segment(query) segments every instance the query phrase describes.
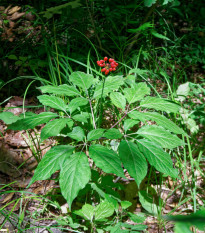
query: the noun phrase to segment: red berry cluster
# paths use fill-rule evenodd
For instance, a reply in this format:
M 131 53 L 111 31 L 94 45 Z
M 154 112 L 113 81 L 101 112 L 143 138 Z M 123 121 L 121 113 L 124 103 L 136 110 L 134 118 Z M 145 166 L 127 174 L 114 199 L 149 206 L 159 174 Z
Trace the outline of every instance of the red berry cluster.
M 115 71 L 118 65 L 118 64 L 114 59 L 110 58 L 109 57 L 109 61 L 107 57 L 104 57 L 104 60 L 97 61 L 97 65 L 101 67 L 105 67 L 101 69 L 101 72 L 104 72 L 106 76 L 109 72 Z

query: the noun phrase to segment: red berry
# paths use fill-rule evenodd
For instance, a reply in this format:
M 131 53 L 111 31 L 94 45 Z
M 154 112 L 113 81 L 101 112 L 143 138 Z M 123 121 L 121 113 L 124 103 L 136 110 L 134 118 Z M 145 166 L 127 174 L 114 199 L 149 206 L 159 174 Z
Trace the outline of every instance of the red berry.
M 104 68 L 100 71 L 103 72 L 107 71 L 106 70 L 106 68 Z
M 115 65 L 118 66 L 120 64 L 116 63 Z
M 105 74 L 106 76 L 109 72 L 108 68 L 105 72 Z
M 112 68 L 112 71 L 116 71 L 116 68 Z
M 110 63 L 114 61 L 114 59 L 110 58 L 109 61 Z
M 100 61 L 97 61 L 97 64 L 100 65 Z
M 104 63 L 104 60 L 100 60 L 100 63 Z
M 98 66 L 103 67 L 106 65 L 103 63 L 102 63 Z
M 104 61 L 107 61 L 109 59 L 106 57 L 104 57 Z
M 113 69 L 111 68 L 109 68 L 109 71 L 113 71 Z

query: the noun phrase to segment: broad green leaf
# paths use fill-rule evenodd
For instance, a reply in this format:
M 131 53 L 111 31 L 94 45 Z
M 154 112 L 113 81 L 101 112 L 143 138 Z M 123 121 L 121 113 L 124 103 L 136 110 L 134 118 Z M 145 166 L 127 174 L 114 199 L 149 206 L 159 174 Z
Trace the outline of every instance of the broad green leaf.
M 147 164 L 146 160 L 144 156 L 140 151 L 137 145 L 132 142 L 122 140 L 119 147 L 119 155 L 124 166 L 132 177 L 134 178 L 138 186 L 139 186 L 142 180 L 143 180 L 147 173 Z
M 183 233 L 181 232 L 186 233 L 192 233 L 194 232 L 190 230 L 190 224 L 186 223 L 188 222 L 185 223 L 177 222 L 174 227 L 174 233 Z
M 64 118 L 60 119 L 56 119 L 47 123 L 43 129 L 42 128 L 41 135 L 41 140 L 44 140 L 52 136 L 57 136 L 64 127 L 69 124 L 70 125 L 72 126 L 73 125 L 73 121 L 71 119 L 67 118 Z
M 113 197 L 112 195 L 108 194 L 105 193 L 104 198 L 105 196 L 105 200 L 112 204 L 114 206 L 116 213 L 118 211 L 119 207 L 118 201 L 114 198 Z
M 87 220 L 90 220 L 92 222 L 94 215 L 95 207 L 89 204 L 85 204 L 85 206 L 84 204 L 81 210 L 74 211 L 74 213 L 82 217 Z
M 113 151 L 101 145 L 97 145 L 99 144 L 90 146 L 89 150 L 89 154 L 90 156 L 94 161 L 97 167 L 101 168 L 104 172 L 109 173 L 113 173 L 117 175 L 118 176 L 123 177 L 125 178 L 120 159 L 118 155 Z
M 178 113 L 180 109 L 182 107 L 174 103 L 167 100 L 155 97 L 146 97 L 145 99 L 141 101 L 140 106 L 144 108 L 151 108 L 162 111 L 169 112 Z
M 27 117 L 23 119 L 18 120 L 9 126 L 8 129 L 17 130 L 23 130 L 32 129 L 36 126 L 47 122 L 52 119 L 57 117 L 58 115 L 56 113 L 48 112 L 44 112 L 39 114 L 34 114 L 33 116 Z
M 126 100 L 125 98 L 121 93 L 117 92 L 112 92 L 110 95 L 111 101 L 115 106 L 124 110 L 126 105 Z
M 76 98 L 72 100 L 71 101 L 68 105 L 67 108 L 70 113 L 74 112 L 78 107 L 83 106 L 87 104 L 88 104 L 88 100 L 84 98 L 79 97 L 77 98 Z
M 103 97 L 107 95 L 109 93 L 113 91 L 118 89 L 120 86 L 124 84 L 123 78 L 120 76 L 110 76 L 105 79 L 105 80 L 103 92 Z M 103 82 L 102 80 L 96 87 L 93 97 L 94 98 L 100 98 L 102 94 Z
M 128 214 L 131 220 L 136 223 L 143 223 L 144 222 L 146 218 L 144 213 L 138 212 L 140 213 L 134 214 L 129 212 Z
M 140 224 L 134 225 L 133 225 L 126 223 L 121 223 L 121 226 L 125 228 L 127 228 L 132 230 L 134 230 L 130 232 L 134 232 L 132 233 L 136 232 L 136 230 L 142 231 L 146 229 L 148 227 L 145 225 Z
M 148 125 L 140 128 L 136 133 L 154 142 L 164 148 L 171 149 L 175 148 L 176 147 L 184 145 L 183 141 L 177 137 L 178 136 L 172 134 L 166 130 L 161 127 L 154 125 Z
M 74 127 L 71 133 L 68 133 L 67 136 L 69 136 L 69 137 L 78 141 L 83 141 L 85 137 L 85 135 L 84 131 L 81 127 L 77 126 L 78 127 Z
M 85 90 L 89 89 L 95 82 L 93 75 L 84 73 L 85 72 L 76 71 L 78 72 L 73 72 L 70 76 L 69 78 L 72 83 L 77 86 L 84 89 Z
M 168 119 L 163 115 L 160 114 L 156 112 L 142 112 L 134 111 L 130 113 L 129 112 L 128 116 L 134 119 L 137 119 L 143 122 L 147 121 L 145 120 L 150 120 L 155 121 L 158 125 L 163 127 L 171 132 L 175 133 L 176 134 L 187 134 L 182 130 L 184 129 L 179 128 L 176 124 Z
M 125 131 L 125 132 L 131 128 L 135 125 L 139 123 L 139 121 L 137 120 L 130 119 L 126 119 L 124 122 L 123 126 Z
M 177 97 L 176 99 L 182 102 L 183 101 L 187 98 L 186 97 L 190 92 L 190 83 L 188 82 L 185 83 L 180 85 L 179 86 L 176 92 L 177 96 Z
M 152 29 L 151 34 L 157 38 L 165 40 L 171 40 L 169 38 L 159 33 L 157 33 L 154 29 L 153 31 Z
M 144 0 L 144 5 L 148 7 L 149 7 L 156 3 L 156 0 Z
M 75 121 L 83 122 L 84 123 L 88 123 L 87 117 L 88 118 L 89 117 L 82 114 L 78 114 L 72 117 Z
M 145 192 L 146 191 L 141 190 L 143 191 L 140 191 L 138 192 L 139 196 L 140 203 L 141 203 L 143 208 L 150 213 L 154 215 L 158 215 L 158 211 L 161 210 L 158 208 L 161 208 L 154 203 L 153 202 L 153 197 Z
M 37 180 L 45 180 L 49 178 L 55 172 L 60 169 L 62 164 L 63 164 L 65 159 L 69 157 L 72 153 L 74 149 L 74 147 L 67 145 L 59 145 L 61 146 L 56 146 L 52 148 L 45 154 L 40 162 L 37 167 L 35 171 L 34 175 L 31 180 L 30 184 L 34 183 Z
M 131 69 L 129 72 L 129 74 L 133 74 L 134 73 L 138 75 L 145 75 L 149 72 L 146 70 L 140 69 L 138 68 L 134 68 L 136 69 Z M 136 81 L 136 78 L 137 77 L 133 76 L 135 79 Z
M 103 220 L 104 219 L 109 217 L 113 215 L 114 211 L 114 206 L 107 201 L 103 201 L 105 202 L 101 202 L 96 208 L 95 215 L 95 221 Z
M 142 112 L 136 111 L 132 111 L 132 112 L 127 115 L 130 117 L 130 118 L 139 120 L 143 122 L 147 122 L 145 121 L 150 119 Z
M 144 98 L 145 95 L 149 95 L 150 93 L 150 89 L 146 84 L 146 83 L 141 82 L 143 83 L 139 83 L 135 85 L 130 88 L 125 88 L 123 92 L 124 92 L 124 94 L 129 104 L 133 103 L 140 100 Z
M 0 120 L 4 121 L 6 124 L 11 124 L 17 121 L 18 119 L 19 121 L 19 117 L 15 115 L 11 112 L 4 112 L 0 113 Z
M 123 135 L 122 135 L 118 129 L 112 128 L 113 129 L 109 129 L 104 133 L 103 137 L 105 137 L 109 139 L 118 139 L 122 138 Z
M 151 120 L 156 122 L 159 125 L 167 129 L 171 132 L 175 133 L 176 134 L 186 134 L 183 129 L 179 128 L 176 124 L 168 119 L 164 116 L 158 113 L 154 112 L 146 112 L 144 113 L 143 111 L 142 116 L 144 115 L 147 119 L 147 120 Z
M 40 87 L 39 88 L 42 92 L 43 93 L 47 93 L 60 95 L 65 96 L 79 96 L 80 94 L 80 93 L 74 86 L 70 86 L 66 84 L 61 85 L 57 86 L 48 85 Z
M 166 220 L 172 221 L 183 224 L 184 225 L 188 225 L 189 227 L 194 226 L 198 228 L 199 230 L 204 231 L 205 229 L 205 209 L 203 208 L 196 212 L 185 216 L 186 215 L 180 215 L 168 216 L 168 215 L 164 217 Z
M 102 137 L 103 137 L 103 132 L 104 134 L 105 129 L 98 128 L 100 129 L 95 129 L 89 132 L 87 136 L 87 140 L 89 141 L 96 140 Z
M 163 151 L 162 148 L 157 145 L 153 142 L 148 141 L 144 139 L 140 139 L 142 140 L 137 140 L 137 143 L 141 152 L 142 152 L 152 166 L 154 166 L 156 169 L 157 170 L 163 173 L 172 177 L 177 177 L 177 170 L 173 168 L 173 163 L 169 154 Z
M 64 101 L 62 101 L 64 100 L 58 97 L 46 95 L 42 95 L 37 97 L 42 104 L 46 106 L 48 106 L 52 108 L 66 112 L 66 107 L 67 107 Z
M 77 196 L 79 191 L 85 187 L 85 186 L 89 181 L 91 177 L 91 173 L 89 164 L 88 159 L 85 153 L 81 152 L 77 152 L 66 159 L 62 165 L 60 175 L 60 185 L 61 191 L 68 204 L 70 209 L 71 209 L 71 205 L 73 201 Z
M 121 201 L 121 204 L 120 202 L 122 209 L 126 209 L 130 207 L 131 205 L 132 207 L 132 203 L 128 201 Z

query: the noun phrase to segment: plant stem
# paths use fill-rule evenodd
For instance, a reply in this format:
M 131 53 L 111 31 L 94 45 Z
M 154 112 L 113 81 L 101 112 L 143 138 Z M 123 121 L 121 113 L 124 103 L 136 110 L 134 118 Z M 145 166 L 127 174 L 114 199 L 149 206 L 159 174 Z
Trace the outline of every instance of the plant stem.
M 141 107 L 139 106 L 129 111 L 128 110 L 130 105 L 128 105 L 127 110 L 125 112 L 124 116 L 120 119 L 112 126 L 111 127 L 110 129 L 114 128 L 114 127 L 120 123 L 127 115 L 128 114 L 137 109 Z
M 89 98 L 89 102 L 92 116 L 93 124 L 95 130 L 96 128 L 96 127 L 94 115 L 91 101 Z
M 103 84 L 101 96 L 100 101 L 100 110 L 98 123 L 98 127 L 100 127 L 102 119 L 102 115 L 103 109 L 102 102 L 104 89 L 105 81 L 105 76 L 103 79 Z

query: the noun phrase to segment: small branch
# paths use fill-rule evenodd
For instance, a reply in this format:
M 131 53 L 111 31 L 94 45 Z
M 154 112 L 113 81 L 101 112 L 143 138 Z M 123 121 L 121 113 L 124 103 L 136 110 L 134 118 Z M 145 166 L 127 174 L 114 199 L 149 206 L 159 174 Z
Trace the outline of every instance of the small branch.
M 111 129 L 113 128 L 120 123 L 128 114 L 137 109 L 141 107 L 139 106 L 129 111 L 125 111 L 125 115 L 112 126 L 111 126 L 110 130 Z M 127 109 L 129 109 L 129 105 L 130 106 L 129 104 Z

